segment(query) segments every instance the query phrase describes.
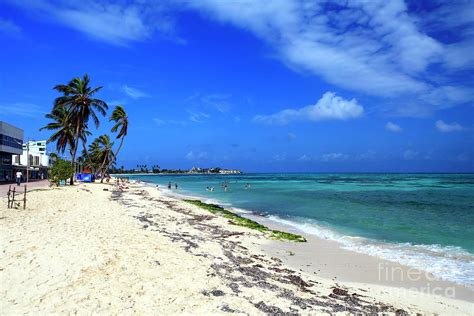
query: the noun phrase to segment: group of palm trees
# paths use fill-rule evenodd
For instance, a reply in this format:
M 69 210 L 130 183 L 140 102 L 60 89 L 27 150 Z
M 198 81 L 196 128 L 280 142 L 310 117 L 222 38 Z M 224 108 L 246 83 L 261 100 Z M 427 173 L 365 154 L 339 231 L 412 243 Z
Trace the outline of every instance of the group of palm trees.
M 121 140 L 115 152 L 113 151 L 114 143 L 108 135 L 102 135 L 93 140 L 87 148 L 87 137 L 93 134 L 89 131 L 89 123 L 91 119 L 97 129 L 100 121 L 98 115 L 105 116 L 109 106 L 103 100 L 95 98 L 95 94 L 103 88 L 101 87 L 90 88 L 90 79 L 86 73 L 82 78 L 73 78 L 68 84 L 55 86 L 54 89 L 63 94 L 55 99 L 52 111 L 45 116 L 52 121 L 41 129 L 55 131 L 48 140 L 48 142 L 56 142 L 56 148 L 59 153 L 64 154 L 67 150 L 71 157 L 71 163 L 75 171 L 77 161 L 84 167 L 92 169 L 96 175 L 100 173 L 102 180 L 111 166 L 115 161 L 128 131 L 128 117 L 123 107 L 119 105 L 116 106 L 108 120 L 115 123 L 111 130 L 112 133 L 117 133 L 116 138 Z M 77 151 L 82 143 L 82 153 L 76 162 Z M 74 175 L 71 175 L 70 184 L 73 184 L 74 179 Z

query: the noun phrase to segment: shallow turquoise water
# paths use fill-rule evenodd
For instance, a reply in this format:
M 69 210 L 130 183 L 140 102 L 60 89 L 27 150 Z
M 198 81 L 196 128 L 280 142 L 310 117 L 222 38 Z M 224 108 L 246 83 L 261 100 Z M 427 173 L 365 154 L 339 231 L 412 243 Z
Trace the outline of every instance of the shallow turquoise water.
M 428 265 L 430 260 L 438 260 L 438 266 L 430 267 L 443 271 L 437 274 L 461 283 L 474 284 L 474 174 L 247 174 L 243 175 L 155 175 L 130 177 L 160 185 L 161 189 L 167 191 L 166 184 L 170 181 L 179 185 L 178 193 L 189 194 L 208 200 L 213 200 L 218 203 L 267 215 L 273 219 L 288 223 L 304 231 L 343 242 L 346 247 L 384 257 L 391 260 L 402 261 L 408 258 L 410 263 L 418 268 Z M 227 193 L 220 187 L 225 182 L 228 187 Z M 215 192 L 206 191 L 206 187 L 215 187 Z M 362 237 L 358 241 L 347 237 Z M 245 188 L 245 184 L 250 184 L 250 188 Z

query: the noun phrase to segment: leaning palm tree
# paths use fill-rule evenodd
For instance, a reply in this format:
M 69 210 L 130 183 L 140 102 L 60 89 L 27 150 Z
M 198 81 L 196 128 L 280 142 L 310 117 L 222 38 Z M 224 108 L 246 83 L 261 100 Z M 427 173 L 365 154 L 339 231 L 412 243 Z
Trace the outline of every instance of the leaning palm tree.
M 89 85 L 90 80 L 87 74 L 85 74 L 82 79 L 77 77 L 73 79 L 66 85 L 58 85 L 53 88 L 57 91 L 63 93 L 63 95 L 55 99 L 53 111 L 57 108 L 65 107 L 68 113 L 68 120 L 70 121 L 73 132 L 74 138 L 71 156 L 72 156 L 71 162 L 74 166 L 77 151 L 81 135 L 85 133 L 90 118 L 92 118 L 97 128 L 99 125 L 99 120 L 95 110 L 105 116 L 108 105 L 103 101 L 93 97 L 102 87 L 91 88 Z M 73 184 L 73 177 L 71 177 L 71 184 Z
M 109 135 L 102 135 L 97 138 L 91 143 L 89 151 L 90 151 L 90 156 L 96 164 L 101 164 L 98 170 L 101 174 L 101 184 L 103 181 L 105 173 L 106 175 L 107 170 L 106 166 L 108 166 L 114 161 L 115 157 L 113 151 L 113 147 L 114 143 L 110 139 Z
M 116 139 L 120 139 L 120 143 L 114 155 L 115 159 L 116 159 L 121 148 L 123 143 L 123 141 L 128 132 L 128 117 L 123 107 L 119 105 L 118 104 L 112 113 L 112 114 L 109 120 L 110 121 L 114 121 L 115 123 L 111 130 L 114 133 L 118 131 L 118 133 L 116 137 Z M 111 161 L 108 166 L 107 164 L 106 170 L 108 170 L 113 161 Z
M 98 143 L 98 140 L 96 138 L 89 146 L 89 150 L 87 151 L 83 150 L 83 152 L 82 156 L 83 156 L 85 161 L 84 164 L 92 169 L 95 176 L 97 176 L 98 175 L 100 166 L 102 161 L 99 153 L 100 151 L 100 147 Z
M 90 153 L 85 149 L 83 149 L 81 154 L 76 160 L 76 162 L 83 166 L 83 169 L 89 169 L 94 171 L 95 173 L 95 170 L 98 170 L 98 166 L 101 164 L 96 163 L 92 158 Z

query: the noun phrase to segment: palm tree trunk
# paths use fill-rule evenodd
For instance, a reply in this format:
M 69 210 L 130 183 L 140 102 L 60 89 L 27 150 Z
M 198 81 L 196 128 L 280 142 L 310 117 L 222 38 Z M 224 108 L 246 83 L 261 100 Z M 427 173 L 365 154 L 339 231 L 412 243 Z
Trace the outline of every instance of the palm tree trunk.
M 108 154 L 106 152 L 106 154 L 103 161 L 101 166 L 99 170 L 100 170 L 101 174 L 101 183 L 103 183 L 104 176 L 105 174 L 105 170 L 107 169 L 105 169 L 103 173 L 102 171 L 103 169 L 107 160 L 107 158 Z
M 79 139 L 79 134 L 80 128 L 79 124 L 77 124 L 76 129 L 75 141 L 74 148 L 72 156 L 72 161 L 71 159 L 72 166 L 74 169 L 74 171 L 71 177 L 70 181 L 70 185 L 73 185 L 74 181 L 75 169 L 75 158 L 77 151 Z
M 115 153 L 113 158 L 115 159 L 113 160 L 111 160 L 107 166 L 108 167 L 104 170 L 108 170 L 113 162 L 115 160 L 116 160 L 118 154 L 122 146 L 123 142 L 125 136 L 122 136 L 121 139 L 119 146 L 117 149 L 116 153 Z
M 90 156 L 88 150 L 87 152 L 87 148 L 85 142 L 83 142 L 83 148 L 84 152 L 86 155 L 86 159 L 90 161 Z

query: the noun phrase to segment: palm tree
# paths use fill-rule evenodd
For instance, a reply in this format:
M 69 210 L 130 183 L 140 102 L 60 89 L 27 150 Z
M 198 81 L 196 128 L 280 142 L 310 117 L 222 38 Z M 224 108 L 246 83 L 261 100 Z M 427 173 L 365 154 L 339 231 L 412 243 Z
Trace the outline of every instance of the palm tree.
M 74 137 L 70 120 L 68 120 L 68 112 L 65 106 L 60 106 L 53 108 L 51 113 L 45 115 L 46 118 L 53 120 L 54 121 L 39 129 L 41 130 L 55 130 L 54 134 L 47 140 L 48 143 L 52 142 L 56 142 L 56 150 L 60 153 L 64 153 L 69 146 L 71 152 L 73 147 Z
M 113 147 L 114 143 L 110 139 L 109 135 L 101 135 L 92 142 L 89 148 L 91 158 L 97 165 L 100 164 L 98 171 L 101 172 L 102 177 L 101 178 L 101 184 L 103 181 L 105 173 L 106 175 L 107 168 L 103 168 L 109 164 L 114 161 L 115 157 L 113 151 Z
M 83 167 L 94 171 L 94 172 L 99 169 L 100 163 L 98 163 L 94 160 L 92 156 L 92 152 L 90 152 L 85 149 L 83 149 L 81 155 L 75 160 L 79 163 L 83 165 Z
M 69 153 L 72 155 L 74 144 L 74 138 L 72 122 L 71 122 L 68 110 L 65 106 L 60 106 L 53 108 L 51 113 L 45 115 L 46 118 L 53 120 L 54 121 L 39 129 L 41 130 L 56 130 L 50 137 L 47 141 L 48 143 L 52 142 L 56 142 L 56 149 L 58 153 L 64 153 L 68 147 L 69 149 Z M 85 128 L 79 136 L 79 137 L 85 143 L 87 135 L 88 136 L 92 134 Z
M 111 132 L 118 132 L 116 139 L 120 139 L 120 143 L 118 148 L 114 155 L 115 159 L 116 159 L 121 148 L 125 137 L 127 135 L 128 129 L 128 117 L 125 111 L 122 106 L 118 105 L 117 105 L 112 113 L 111 117 L 110 117 L 109 121 L 114 121 L 115 125 L 112 127 Z M 106 170 L 108 170 L 113 161 L 111 161 L 108 166 L 107 164 Z
M 53 111 L 57 108 L 65 107 L 68 113 L 68 120 L 70 122 L 74 137 L 71 162 L 74 166 L 77 151 L 81 135 L 86 130 L 90 118 L 92 118 L 97 128 L 99 125 L 99 120 L 97 115 L 94 110 L 96 110 L 105 117 L 108 107 L 106 103 L 100 99 L 92 98 L 93 95 L 103 88 L 101 87 L 90 88 L 89 84 L 90 80 L 87 74 L 85 74 L 82 79 L 78 77 L 72 79 L 67 85 L 57 85 L 53 88 L 64 95 L 55 99 Z M 71 178 L 71 184 L 73 184 L 73 175 Z

